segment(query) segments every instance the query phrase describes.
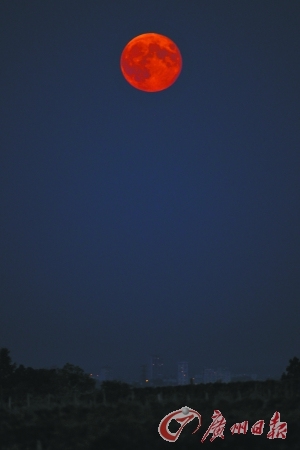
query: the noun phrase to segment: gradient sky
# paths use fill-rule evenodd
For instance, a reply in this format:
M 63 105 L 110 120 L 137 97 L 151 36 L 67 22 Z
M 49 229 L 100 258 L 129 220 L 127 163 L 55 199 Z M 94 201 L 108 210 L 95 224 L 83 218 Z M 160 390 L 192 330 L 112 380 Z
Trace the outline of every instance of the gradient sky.
M 252 372 L 262 376 L 280 376 L 293 356 L 300 357 L 300 241 L 299 236 L 300 214 L 300 1 L 228 0 L 155 0 L 3 1 L 0 6 L 1 103 L 0 152 L 0 346 L 9 348 L 13 362 L 36 368 L 77 364 L 87 372 L 97 372 L 102 365 L 111 364 L 115 376 L 128 381 L 139 378 L 141 364 L 145 363 L 149 354 L 160 354 L 165 360 L 166 374 L 176 373 L 176 361 L 188 360 L 192 375 L 204 367 L 227 366 L 233 373 Z M 149 94 L 128 85 L 119 68 L 122 49 L 134 36 L 152 31 L 171 37 L 181 51 L 184 66 L 176 83 L 164 91 Z

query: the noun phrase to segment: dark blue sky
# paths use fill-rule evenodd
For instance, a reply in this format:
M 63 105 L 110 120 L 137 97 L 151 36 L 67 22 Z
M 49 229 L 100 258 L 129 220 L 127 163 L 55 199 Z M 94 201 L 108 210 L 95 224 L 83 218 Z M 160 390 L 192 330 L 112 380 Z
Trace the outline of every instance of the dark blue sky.
M 215 367 L 225 365 L 234 373 L 249 371 L 262 375 L 279 376 L 286 368 L 289 358 L 299 356 L 300 274 L 300 175 L 300 1 L 187 0 L 115 1 L 22 1 L 6 0 L 0 6 L 0 48 L 1 64 L 0 195 L 1 283 L 0 346 L 10 348 L 12 361 L 36 368 L 73 363 L 90 372 L 110 363 L 116 376 L 128 380 L 139 377 L 140 367 L 152 352 L 164 356 L 167 374 L 175 373 L 177 360 L 189 360 L 191 373 L 197 373 L 202 366 Z M 178 45 L 183 59 L 182 71 L 175 84 L 165 91 L 149 93 L 135 89 L 126 82 L 120 70 L 120 55 L 126 43 L 138 34 L 155 32 L 168 36 Z

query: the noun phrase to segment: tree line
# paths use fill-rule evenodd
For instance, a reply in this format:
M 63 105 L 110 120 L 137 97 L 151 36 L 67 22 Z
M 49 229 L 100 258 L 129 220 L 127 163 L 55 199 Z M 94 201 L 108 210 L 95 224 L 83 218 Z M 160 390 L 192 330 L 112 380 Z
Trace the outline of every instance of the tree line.
M 7 348 L 0 348 L 0 399 L 5 402 L 10 395 L 21 396 L 26 393 L 39 396 L 47 395 L 49 392 L 56 396 L 64 395 L 70 392 L 75 392 L 82 393 L 89 392 L 95 389 L 96 381 L 87 374 L 79 367 L 69 363 L 65 364 L 61 369 L 57 368 L 53 369 L 34 369 L 31 367 L 25 367 L 22 364 L 18 366 L 11 361 L 10 352 Z
M 9 349 L 5 348 L 0 348 L 0 400 L 5 401 L 12 395 L 17 397 L 21 397 L 25 394 L 43 396 L 50 393 L 55 396 L 61 396 L 70 393 L 75 393 L 82 394 L 96 391 L 96 381 L 86 374 L 83 369 L 67 362 L 61 369 L 57 368 L 53 369 L 34 369 L 31 367 L 25 367 L 22 364 L 18 366 L 12 362 Z M 104 381 L 101 386 L 103 391 L 110 392 L 110 396 L 114 393 L 113 397 L 126 397 L 130 391 L 130 387 L 127 383 L 123 383 L 119 381 Z M 292 381 L 293 383 L 300 384 L 300 360 L 296 357 L 289 360 L 289 364 L 281 377 L 281 381 Z

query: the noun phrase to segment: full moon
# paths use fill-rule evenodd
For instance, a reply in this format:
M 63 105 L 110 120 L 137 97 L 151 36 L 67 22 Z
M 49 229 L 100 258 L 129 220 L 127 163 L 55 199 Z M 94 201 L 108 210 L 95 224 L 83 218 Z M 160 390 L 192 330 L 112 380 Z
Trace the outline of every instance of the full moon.
M 171 86 L 177 80 L 182 68 L 182 60 L 180 52 L 175 43 L 167 37 L 156 33 L 146 33 L 133 38 L 125 47 L 121 55 L 120 64 L 123 75 L 128 82 L 134 87 L 140 90 L 150 92 L 155 92 L 163 90 Z

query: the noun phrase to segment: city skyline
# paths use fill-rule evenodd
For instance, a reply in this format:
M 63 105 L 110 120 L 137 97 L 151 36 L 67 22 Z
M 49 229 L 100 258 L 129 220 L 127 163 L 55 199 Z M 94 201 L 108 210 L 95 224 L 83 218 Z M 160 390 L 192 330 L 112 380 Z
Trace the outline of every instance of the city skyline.
M 168 381 L 173 385 L 177 385 L 207 383 L 245 381 L 253 380 L 262 381 L 268 379 L 280 379 L 286 369 L 287 365 L 277 376 L 273 376 L 270 372 L 264 374 L 251 371 L 246 371 L 234 372 L 227 366 L 211 366 L 195 364 L 191 363 L 193 367 L 198 367 L 194 370 L 189 369 L 190 365 L 189 361 L 176 361 L 171 370 L 165 370 L 164 360 L 169 361 L 160 354 L 150 354 L 146 359 L 147 363 L 141 364 L 133 377 L 126 377 L 121 372 L 117 373 L 114 367 L 106 364 L 99 364 L 96 370 L 92 372 L 87 371 L 86 373 L 96 380 L 98 386 L 104 381 L 119 381 L 137 385 L 140 384 L 141 387 L 151 386 L 168 385 Z M 31 367 L 34 369 L 58 369 L 58 365 L 53 365 L 49 367 Z M 25 364 L 19 364 L 12 360 L 16 367 L 21 366 Z M 68 364 L 74 365 L 69 362 Z
M 219 381 L 227 383 L 231 381 L 264 380 L 269 379 L 267 378 L 279 379 L 286 368 L 286 366 L 279 375 L 274 377 L 269 373 L 262 374 L 254 371 L 248 371 L 232 372 L 229 367 L 221 367 L 217 365 L 213 367 L 202 366 L 198 365 L 198 370 L 191 371 L 189 361 L 177 361 L 174 365 L 173 370 L 166 371 L 162 367 L 166 358 L 159 355 L 152 355 L 154 354 L 148 356 L 148 363 L 141 364 L 136 372 L 136 376 L 126 380 L 121 375 L 118 377 L 113 375 L 113 368 L 110 367 L 110 375 L 105 380 L 116 380 L 134 383 L 139 383 L 143 386 L 152 386 L 154 380 L 172 380 L 172 384 L 176 379 L 176 384 L 180 385 L 181 384 L 190 384 L 192 379 L 194 384 L 201 383 L 213 383 Z M 185 383 L 179 382 L 179 373 L 181 365 L 186 365 L 187 369 Z M 154 360 L 159 361 L 158 367 L 150 369 Z M 98 375 L 100 382 L 101 375 Z M 105 368 L 108 366 L 103 366 L 101 367 Z M 98 372 L 101 373 L 101 368 Z

